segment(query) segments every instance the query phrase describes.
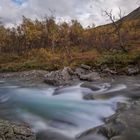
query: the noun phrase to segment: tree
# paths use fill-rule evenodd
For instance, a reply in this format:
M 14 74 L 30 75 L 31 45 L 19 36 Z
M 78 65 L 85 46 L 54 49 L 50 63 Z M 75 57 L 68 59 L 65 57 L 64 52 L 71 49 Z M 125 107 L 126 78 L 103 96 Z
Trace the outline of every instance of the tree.
M 123 22 L 124 22 L 124 15 L 123 17 L 122 12 L 120 8 L 119 9 L 119 15 L 118 13 L 119 20 L 117 21 L 116 17 L 113 15 L 112 10 L 110 12 L 106 11 L 104 11 L 106 17 L 107 16 L 109 18 L 112 23 L 113 27 L 115 28 L 115 32 L 118 38 L 119 43 L 119 47 L 123 50 L 121 51 L 127 52 L 127 49 L 125 48 L 124 41 L 122 35 L 122 30 L 121 30 Z
M 70 31 L 69 29 L 69 34 L 70 42 L 74 43 L 70 45 L 77 46 L 75 45 L 80 45 L 81 41 L 82 41 L 83 29 L 82 25 L 76 20 L 72 20 L 71 22 Z
M 61 46 L 62 44 L 61 48 L 62 46 L 64 50 L 63 53 L 65 58 L 67 58 L 67 62 L 68 60 L 69 64 L 72 59 L 71 50 L 71 48 L 70 48 L 72 43 L 70 42 L 72 41 L 70 36 L 71 30 L 71 29 L 68 23 L 65 22 L 61 24 L 60 27 L 59 34 L 61 42 Z
M 56 46 L 56 44 L 59 34 L 59 31 L 58 26 L 55 21 L 55 18 L 52 16 L 46 19 L 46 28 L 48 33 L 48 37 L 51 42 L 52 53 L 53 51 L 53 54 Z

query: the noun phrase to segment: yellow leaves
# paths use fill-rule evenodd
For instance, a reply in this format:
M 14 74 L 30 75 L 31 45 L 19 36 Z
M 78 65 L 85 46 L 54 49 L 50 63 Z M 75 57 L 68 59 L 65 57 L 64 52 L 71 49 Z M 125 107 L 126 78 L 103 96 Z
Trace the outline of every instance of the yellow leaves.
M 40 39 L 40 37 L 42 33 L 42 32 L 40 29 L 39 30 L 37 25 L 34 25 L 36 24 L 30 21 L 29 22 L 25 22 L 23 27 L 25 28 L 22 28 L 22 29 L 25 34 L 27 39 L 30 40 L 36 39 Z
M 17 27 L 15 27 L 11 29 L 7 29 L 2 26 L 0 26 L 0 51 L 3 46 L 3 51 L 9 53 L 14 52 L 19 54 L 20 55 L 26 53 L 31 51 L 29 50 L 38 49 L 39 51 L 40 57 L 44 58 L 44 59 L 53 57 L 43 48 L 47 49 L 46 48 L 54 51 L 58 49 L 59 50 L 63 50 L 68 56 L 68 54 L 72 48 L 72 47 L 76 46 L 77 47 L 79 52 L 83 51 L 87 51 L 91 50 L 95 48 L 99 51 L 104 51 L 105 49 L 111 51 L 115 49 L 119 49 L 116 47 L 118 44 L 118 39 L 115 30 L 111 24 L 91 29 L 84 29 L 81 25 L 77 20 L 73 20 L 69 23 L 64 22 L 60 24 L 56 23 L 54 18 L 52 17 L 46 19 L 42 21 L 36 20 L 35 21 L 27 18 L 23 17 L 23 21 L 22 24 Z M 140 35 L 140 20 L 135 20 L 131 21 L 128 21 L 123 23 L 123 27 L 121 29 L 122 34 L 124 39 L 127 46 L 131 42 L 139 39 Z

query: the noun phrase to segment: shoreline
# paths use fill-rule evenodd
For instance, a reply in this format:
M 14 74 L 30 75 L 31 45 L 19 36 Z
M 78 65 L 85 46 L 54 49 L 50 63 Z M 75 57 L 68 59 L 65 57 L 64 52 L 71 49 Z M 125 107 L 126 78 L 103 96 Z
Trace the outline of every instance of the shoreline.
M 132 76 L 139 75 L 140 73 L 140 66 L 138 65 L 135 66 L 133 65 L 128 66 L 124 68 L 120 69 L 120 71 L 115 71 L 106 66 L 105 66 L 101 68 L 95 68 L 88 65 L 81 64 L 79 67 L 72 68 L 70 67 L 65 67 L 62 69 L 57 70 L 53 71 L 39 70 L 33 69 L 35 70 L 29 70 L 13 72 L 0 72 L 0 79 L 5 79 L 12 80 L 13 78 L 13 82 L 17 77 L 17 80 L 26 81 L 30 81 L 34 82 L 35 81 L 38 83 L 44 83 L 44 81 L 46 81 L 45 83 L 51 85 L 56 85 L 54 86 L 60 85 L 64 86 L 65 85 L 71 81 L 72 81 L 72 84 L 74 80 L 83 81 L 90 81 L 88 82 L 102 80 L 106 79 L 111 78 L 122 76 Z M 58 80 L 63 81 L 63 82 L 56 84 L 52 83 L 52 79 L 58 82 Z
M 96 135 L 101 135 L 109 140 L 138 140 L 140 139 L 139 132 L 140 122 L 139 124 L 140 117 L 140 113 L 139 115 L 140 109 L 140 99 L 136 99 L 138 100 L 131 100 L 130 102 L 126 103 L 118 103 L 117 109 L 115 114 L 111 116 L 110 117 L 105 119 L 105 124 L 94 128 L 89 130 L 88 130 L 77 137 L 79 139 L 89 136 Z

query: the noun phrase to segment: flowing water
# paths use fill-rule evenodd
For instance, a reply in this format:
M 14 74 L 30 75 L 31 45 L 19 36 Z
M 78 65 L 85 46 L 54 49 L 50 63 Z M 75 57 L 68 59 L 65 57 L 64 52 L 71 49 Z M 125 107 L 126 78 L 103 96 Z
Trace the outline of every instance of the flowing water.
M 22 121 L 28 123 L 32 128 L 36 132 L 44 130 L 52 130 L 56 132 L 59 132 L 65 135 L 73 137 L 89 129 L 100 125 L 104 123 L 104 119 L 114 114 L 116 110 L 117 104 L 119 102 L 126 102 L 127 98 L 123 96 L 114 96 L 110 98 L 101 99 L 93 100 L 88 101 L 83 99 L 83 95 L 91 93 L 95 94 L 110 93 L 116 93 L 126 91 L 130 92 L 129 88 L 136 87 L 140 87 L 140 83 L 137 82 L 136 78 L 122 78 L 114 82 L 102 83 L 95 83 L 99 87 L 99 91 L 93 91 L 87 88 L 82 87 L 78 84 L 74 86 L 57 88 L 58 87 L 46 87 L 48 88 L 40 87 L 25 87 L 13 85 L 3 81 L 0 81 L 0 114 L 1 118 L 11 120 L 17 121 Z M 57 95 L 53 95 L 57 90 Z

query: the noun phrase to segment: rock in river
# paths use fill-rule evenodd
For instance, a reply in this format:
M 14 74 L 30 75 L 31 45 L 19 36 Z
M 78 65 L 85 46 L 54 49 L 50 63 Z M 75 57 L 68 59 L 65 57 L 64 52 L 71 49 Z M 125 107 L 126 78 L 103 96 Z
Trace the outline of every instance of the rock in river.
M 37 136 L 37 140 L 74 140 L 76 139 L 70 138 L 59 133 L 48 130 L 46 131 L 48 132 L 43 131 L 38 133 Z
M 31 132 L 31 129 L 26 126 L 19 124 L 12 123 L 8 121 L 0 120 L 0 140 L 36 140 L 36 139 L 35 135 Z
M 99 80 L 100 79 L 100 75 L 96 72 L 91 72 L 91 73 L 84 75 L 80 75 L 80 80 L 89 81 Z
M 80 68 L 73 69 L 69 67 L 65 67 L 65 68 L 61 70 L 53 71 L 45 75 L 45 83 L 56 86 L 64 85 L 68 85 L 69 84 L 75 80 L 91 81 L 93 81 L 101 79 L 99 73 L 92 70 L 90 70 L 89 71 L 88 66 L 83 66 L 87 68 L 86 69 L 84 68 L 78 67 Z
M 83 133 L 79 136 L 79 139 L 83 138 L 87 136 L 98 134 L 105 136 L 107 139 L 112 140 L 140 140 L 140 105 L 140 100 L 136 100 L 138 101 L 133 101 L 129 103 L 127 103 L 120 108 L 120 106 L 118 109 L 116 114 L 105 120 L 106 124 L 103 125 L 96 128 L 91 129 Z
M 94 91 L 96 91 L 100 90 L 100 87 L 90 82 L 84 82 L 81 86 L 81 87 L 88 88 Z
M 53 71 L 45 75 L 45 83 L 57 86 L 61 85 L 65 85 L 68 84 L 69 81 L 73 79 L 72 78 L 70 71 L 71 73 L 71 69 L 69 67 L 65 67 L 63 70 Z

